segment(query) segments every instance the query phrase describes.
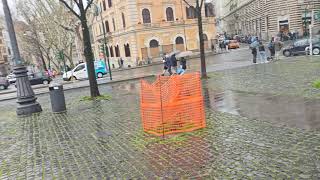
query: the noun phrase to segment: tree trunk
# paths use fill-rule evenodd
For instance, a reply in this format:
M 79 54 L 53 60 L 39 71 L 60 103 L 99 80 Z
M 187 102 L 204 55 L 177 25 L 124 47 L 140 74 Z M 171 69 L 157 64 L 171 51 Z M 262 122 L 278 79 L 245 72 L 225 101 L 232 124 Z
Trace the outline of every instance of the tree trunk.
M 69 57 L 67 57 L 69 61 L 71 68 L 75 67 L 74 66 L 73 59 L 73 43 L 71 43 L 70 48 L 70 52 Z
M 199 0 L 197 0 L 196 3 L 196 8 L 198 16 L 198 29 L 199 33 L 200 47 L 200 51 L 201 67 L 201 77 L 203 78 L 207 78 L 206 66 L 205 55 L 204 43 L 203 34 L 202 18 L 202 14 L 201 9 L 199 4 Z
M 45 58 L 44 60 L 43 52 L 42 52 L 40 47 L 38 45 L 38 51 L 39 49 L 40 56 L 42 63 L 43 68 L 46 72 L 48 69 L 46 65 Z
M 94 62 L 94 58 L 92 50 L 92 46 L 91 46 L 89 29 L 87 24 L 87 20 L 85 15 L 83 15 L 81 20 L 83 37 L 83 42 L 84 50 L 86 61 L 88 74 L 90 86 L 90 89 L 91 97 L 95 97 L 100 96 L 100 94 L 97 83 L 95 72 Z

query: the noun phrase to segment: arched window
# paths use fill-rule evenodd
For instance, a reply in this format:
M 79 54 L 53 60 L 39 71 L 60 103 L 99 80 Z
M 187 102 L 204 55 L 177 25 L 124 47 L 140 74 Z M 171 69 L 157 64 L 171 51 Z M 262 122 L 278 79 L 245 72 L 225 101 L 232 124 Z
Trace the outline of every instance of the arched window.
M 124 13 L 122 13 L 122 16 L 123 28 L 127 27 L 126 26 L 125 17 Z
M 112 0 L 108 0 L 108 6 L 109 8 L 112 7 Z
M 184 44 L 184 41 L 182 37 L 177 37 L 175 41 L 176 44 Z
M 188 7 L 186 7 L 187 20 L 188 19 L 193 19 L 197 17 L 196 9 L 192 6 Z
M 154 40 L 151 40 L 149 44 L 150 46 L 150 48 L 154 48 L 159 47 L 159 42 L 157 40 L 153 39 Z
M 109 33 L 110 32 L 109 23 L 108 21 L 105 21 L 105 28 L 107 33 Z
M 143 23 L 151 23 L 150 12 L 148 9 L 143 9 L 142 11 Z
M 115 51 L 116 57 L 120 57 L 120 52 L 118 44 L 115 48 Z
M 131 55 L 130 48 L 129 44 L 125 44 L 124 46 L 125 50 L 125 55 L 126 57 L 130 57 Z
M 167 21 L 174 21 L 174 17 L 173 10 L 171 7 L 169 7 L 166 9 L 166 13 Z
M 113 28 L 114 31 L 116 31 L 115 21 L 114 18 L 112 18 Z
M 114 57 L 114 53 L 113 48 L 111 45 L 110 47 L 109 50 L 110 48 L 110 53 L 111 57 Z
M 208 38 L 206 34 L 203 34 L 203 39 L 204 41 L 208 41 Z

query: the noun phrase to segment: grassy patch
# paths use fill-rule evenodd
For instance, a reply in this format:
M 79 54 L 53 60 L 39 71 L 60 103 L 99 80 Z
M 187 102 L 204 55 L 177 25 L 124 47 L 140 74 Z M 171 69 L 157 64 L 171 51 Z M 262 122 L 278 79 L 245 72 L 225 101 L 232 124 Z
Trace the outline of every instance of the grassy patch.
M 98 100 L 96 101 L 106 100 L 110 100 L 111 98 L 111 96 L 109 95 L 101 95 L 97 97 L 85 96 L 80 99 L 80 101 L 95 101 Z
M 320 89 L 320 80 L 317 80 L 313 82 L 312 86 L 317 89 Z

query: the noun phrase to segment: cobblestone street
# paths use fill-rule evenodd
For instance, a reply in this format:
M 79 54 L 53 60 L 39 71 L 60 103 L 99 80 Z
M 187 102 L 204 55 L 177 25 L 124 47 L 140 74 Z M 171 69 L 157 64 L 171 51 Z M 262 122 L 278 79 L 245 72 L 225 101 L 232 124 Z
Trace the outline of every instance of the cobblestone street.
M 19 118 L 15 117 L 15 101 L 0 102 L 1 113 L 0 120 L 0 179 L 106 179 L 110 178 L 129 179 L 153 179 L 159 177 L 175 179 L 182 178 L 233 179 L 320 179 L 320 114 L 316 112 L 320 106 L 320 90 L 312 88 L 312 82 L 320 78 L 320 63 L 319 58 L 294 57 L 283 61 L 209 73 L 210 79 L 203 81 L 203 87 L 206 104 L 207 128 L 189 133 L 168 136 L 163 139 L 146 134 L 142 130 L 140 117 L 139 98 L 139 81 L 133 81 L 116 84 L 100 86 L 100 92 L 113 96 L 109 101 L 105 100 L 93 102 L 87 101 L 80 101 L 82 97 L 89 94 L 89 89 L 85 88 L 66 91 L 68 112 L 64 114 L 56 114 L 50 113 L 49 98 L 47 94 L 39 96 L 39 102 L 43 105 L 44 112 L 30 117 Z

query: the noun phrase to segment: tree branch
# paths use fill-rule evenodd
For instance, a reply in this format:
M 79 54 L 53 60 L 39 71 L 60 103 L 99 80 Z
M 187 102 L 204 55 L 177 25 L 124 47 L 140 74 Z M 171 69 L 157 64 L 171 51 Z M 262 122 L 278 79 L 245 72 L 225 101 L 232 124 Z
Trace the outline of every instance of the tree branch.
M 91 1 L 88 1 L 88 4 L 86 8 L 85 9 L 85 14 L 87 11 L 93 3 L 93 0 L 89 0 Z
M 59 2 L 63 3 L 66 8 L 70 10 L 73 14 L 81 20 L 81 19 L 80 15 L 75 12 L 68 4 L 67 2 L 63 0 L 59 0 Z
M 183 0 L 190 8 L 191 6 L 186 0 Z

